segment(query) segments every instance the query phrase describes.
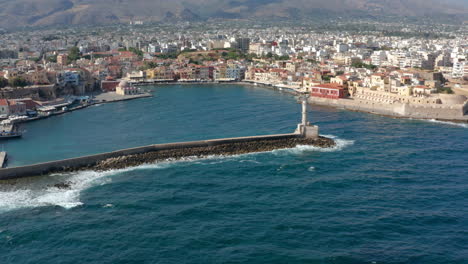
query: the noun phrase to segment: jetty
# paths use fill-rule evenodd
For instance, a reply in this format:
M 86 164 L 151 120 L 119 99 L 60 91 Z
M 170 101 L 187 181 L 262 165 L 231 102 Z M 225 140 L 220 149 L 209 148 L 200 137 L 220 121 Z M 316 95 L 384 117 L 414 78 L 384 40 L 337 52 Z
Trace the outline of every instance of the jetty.
M 319 127 L 309 124 L 307 114 L 307 102 L 305 97 L 302 101 L 302 122 L 298 124 L 295 133 L 232 138 L 215 139 L 207 140 L 151 145 L 86 156 L 17 167 L 0 169 L 0 180 L 7 180 L 38 176 L 54 173 L 69 172 L 84 170 L 94 170 L 103 171 L 113 169 L 118 169 L 165 160 L 178 160 L 187 157 L 205 157 L 213 155 L 233 155 L 260 152 L 271 151 L 277 149 L 293 148 L 299 145 L 311 145 L 324 148 L 335 147 L 335 142 L 331 139 L 319 136 Z

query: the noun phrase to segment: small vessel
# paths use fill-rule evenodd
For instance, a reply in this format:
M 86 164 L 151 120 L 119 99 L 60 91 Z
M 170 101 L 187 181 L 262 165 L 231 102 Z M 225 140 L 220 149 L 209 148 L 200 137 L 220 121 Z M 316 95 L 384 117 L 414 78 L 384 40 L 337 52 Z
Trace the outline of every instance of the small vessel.
M 22 132 L 18 130 L 18 127 L 14 124 L 10 124 L 8 125 L 4 125 L 0 127 L 0 139 L 5 139 L 18 138 L 22 136 Z
M 0 139 L 5 139 L 18 138 L 22 136 L 22 133 L 20 132 L 0 132 Z

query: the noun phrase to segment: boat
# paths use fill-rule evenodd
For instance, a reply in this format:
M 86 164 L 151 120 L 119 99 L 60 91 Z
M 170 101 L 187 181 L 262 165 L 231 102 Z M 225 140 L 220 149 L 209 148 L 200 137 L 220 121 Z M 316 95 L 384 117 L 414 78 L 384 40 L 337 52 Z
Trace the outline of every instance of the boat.
M 9 139 L 22 137 L 22 133 L 18 128 L 16 125 L 12 124 L 8 125 L 4 125 L 1 127 L 0 128 L 0 140 L 3 139 Z
M 2 139 L 6 139 L 17 138 L 22 137 L 22 133 L 18 132 L 0 132 L 0 140 Z

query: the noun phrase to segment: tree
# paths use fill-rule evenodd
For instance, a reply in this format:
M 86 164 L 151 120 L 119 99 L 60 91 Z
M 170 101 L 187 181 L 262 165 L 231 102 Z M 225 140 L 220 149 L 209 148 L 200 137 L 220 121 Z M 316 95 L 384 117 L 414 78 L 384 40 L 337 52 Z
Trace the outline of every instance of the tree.
M 189 64 L 193 64 L 200 65 L 200 62 L 197 60 L 195 60 L 191 58 L 189 60 Z
M 133 47 L 131 47 L 127 50 L 130 51 L 137 55 L 138 56 L 142 57 L 143 56 L 143 52 L 140 50 Z
M 336 71 L 336 76 L 339 76 L 344 74 L 344 71 Z
M 8 80 L 3 77 L 0 77 L 0 88 L 3 88 L 7 86 L 8 84 Z
M 68 59 L 71 61 L 75 61 L 79 59 L 80 57 L 80 53 L 79 48 L 75 46 L 76 47 L 71 47 L 68 51 Z
M 9 80 L 9 85 L 12 87 L 24 87 L 28 85 L 27 81 L 22 77 L 15 77 Z
M 47 61 L 55 63 L 57 62 L 57 55 L 55 55 L 47 57 Z
M 377 68 L 377 66 L 371 64 L 367 64 L 362 62 L 355 62 L 351 64 L 352 67 L 357 68 L 364 68 L 373 70 Z

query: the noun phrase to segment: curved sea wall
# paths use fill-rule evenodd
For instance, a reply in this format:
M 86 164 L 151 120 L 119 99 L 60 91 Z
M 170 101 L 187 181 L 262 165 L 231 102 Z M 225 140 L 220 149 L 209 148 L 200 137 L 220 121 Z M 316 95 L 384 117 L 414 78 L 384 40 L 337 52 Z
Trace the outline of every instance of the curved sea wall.
M 432 105 L 428 106 L 424 105 L 415 105 L 399 103 L 389 104 L 384 104 L 371 101 L 356 99 L 358 100 L 346 99 L 330 99 L 314 97 L 309 97 L 308 101 L 312 104 L 341 108 L 347 110 L 365 112 L 400 118 L 433 119 L 460 122 L 468 122 L 468 115 L 463 114 L 468 111 L 468 104 L 451 106 L 446 106 Z
M 6 180 L 45 175 L 52 173 L 67 172 L 89 169 L 100 170 L 104 170 L 124 168 L 167 159 L 179 159 L 192 156 L 203 157 L 211 155 L 232 155 L 268 151 L 285 148 L 292 148 L 298 145 L 311 145 L 325 148 L 334 146 L 335 142 L 331 139 L 321 137 L 314 139 L 302 137 L 300 134 L 281 134 L 279 135 L 274 135 L 234 138 L 221 139 L 165 144 L 152 145 L 87 156 L 18 167 L 0 169 L 0 180 Z

